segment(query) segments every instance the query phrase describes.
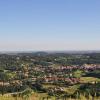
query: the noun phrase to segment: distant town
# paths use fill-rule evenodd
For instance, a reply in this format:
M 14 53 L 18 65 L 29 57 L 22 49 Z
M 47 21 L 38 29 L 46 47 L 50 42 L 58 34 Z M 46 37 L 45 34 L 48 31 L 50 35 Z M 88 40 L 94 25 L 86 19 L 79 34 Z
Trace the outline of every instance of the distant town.
M 98 52 L 85 52 L 81 51 L 83 52 L 69 52 L 71 53 L 65 52 L 54 52 L 50 53 L 46 52 L 37 52 L 29 53 L 31 52 L 25 53 L 27 52 L 13 53 L 1 53 L 0 56 L 0 94 L 4 96 L 10 96 L 14 98 L 18 97 L 18 100 L 24 100 L 27 98 L 35 98 L 31 100 L 53 100 L 55 97 L 56 99 L 57 100 L 61 99 L 59 100 L 75 99 L 77 100 L 83 97 L 90 100 L 89 98 L 95 98 L 92 100 L 99 100 L 100 98 L 100 53 Z

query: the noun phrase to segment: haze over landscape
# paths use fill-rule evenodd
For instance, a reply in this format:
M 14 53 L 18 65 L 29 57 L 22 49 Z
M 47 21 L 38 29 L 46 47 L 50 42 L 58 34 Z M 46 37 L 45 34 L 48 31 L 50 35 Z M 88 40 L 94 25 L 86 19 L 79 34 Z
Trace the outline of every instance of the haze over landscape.
M 95 50 L 100 50 L 99 44 L 100 42 L 100 38 L 99 40 L 100 34 L 100 0 L 1 0 L 0 3 L 0 51 L 17 51 L 44 50 Z

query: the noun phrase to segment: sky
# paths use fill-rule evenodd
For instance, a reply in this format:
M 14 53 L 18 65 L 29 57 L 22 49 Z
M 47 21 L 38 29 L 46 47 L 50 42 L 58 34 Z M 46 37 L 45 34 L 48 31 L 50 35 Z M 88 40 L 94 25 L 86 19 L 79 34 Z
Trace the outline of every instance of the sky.
M 49 50 L 96 50 L 100 50 L 100 45 L 99 47 L 100 39 L 100 0 L 0 0 L 0 51 L 30 51 L 30 50 L 34 51 L 38 50 L 39 51 L 44 50 L 42 51 Z

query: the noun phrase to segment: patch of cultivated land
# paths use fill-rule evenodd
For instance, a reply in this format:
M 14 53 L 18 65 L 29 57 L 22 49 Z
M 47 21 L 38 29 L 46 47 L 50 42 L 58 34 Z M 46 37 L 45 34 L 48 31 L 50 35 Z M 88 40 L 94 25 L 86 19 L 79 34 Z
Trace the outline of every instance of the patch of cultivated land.
M 100 79 L 99 78 L 91 77 L 81 77 L 80 80 L 81 83 L 89 83 L 100 82 Z

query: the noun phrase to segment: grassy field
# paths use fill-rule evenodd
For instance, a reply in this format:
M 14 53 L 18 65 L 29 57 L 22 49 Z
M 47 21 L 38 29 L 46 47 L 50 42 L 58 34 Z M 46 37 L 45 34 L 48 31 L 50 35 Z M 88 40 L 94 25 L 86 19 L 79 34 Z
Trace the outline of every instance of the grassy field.
M 34 93 L 29 97 L 23 97 L 25 98 L 19 97 L 5 96 L 0 96 L 0 100 L 58 100 L 57 98 L 52 96 L 53 97 L 47 97 L 49 96 L 45 93 Z M 65 100 L 100 100 L 100 98 L 93 97 L 95 98 L 93 99 L 90 95 L 88 99 L 83 95 L 80 95 L 80 99 L 74 99 L 70 97 Z M 59 100 L 63 100 L 64 99 L 59 99 Z
M 57 98 L 53 97 L 47 98 L 46 96 L 48 95 L 44 94 L 34 94 L 36 95 L 32 95 L 31 97 L 24 99 L 26 98 L 16 98 L 9 96 L 10 97 L 0 96 L 0 100 L 58 100 Z M 100 100 L 100 98 L 96 98 L 96 97 L 93 99 L 92 99 L 91 95 L 88 99 L 86 98 L 82 95 L 81 94 L 80 99 L 79 99 L 66 98 L 66 100 L 99 100 Z M 59 99 L 59 100 L 63 100 L 64 99 Z M 45 98 L 44 99 L 44 97 L 45 97 Z
M 89 77 L 81 77 L 80 80 L 81 83 L 89 83 L 100 82 L 100 79 L 99 78 Z

